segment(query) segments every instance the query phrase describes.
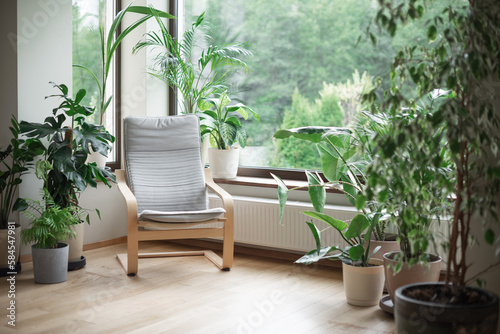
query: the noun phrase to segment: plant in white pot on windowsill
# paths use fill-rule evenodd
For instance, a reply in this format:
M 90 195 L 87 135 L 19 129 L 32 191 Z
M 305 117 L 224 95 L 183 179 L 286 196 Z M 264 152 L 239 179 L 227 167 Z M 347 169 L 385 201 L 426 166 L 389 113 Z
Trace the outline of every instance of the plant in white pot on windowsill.
M 247 136 L 242 124 L 242 119 L 247 120 L 250 115 L 258 121 L 260 121 L 259 115 L 250 108 L 240 103 L 233 105 L 229 105 L 231 100 L 225 91 L 215 97 L 203 98 L 198 101 L 198 107 L 200 111 L 196 114 L 200 117 L 201 123 L 200 128 L 202 137 L 208 135 L 212 148 L 208 149 L 209 162 L 213 177 L 226 179 L 235 178 L 238 170 L 239 156 L 239 148 L 244 148 L 246 145 Z
M 5 276 L 9 272 L 19 272 L 21 269 L 21 265 L 18 261 L 19 253 L 21 244 L 20 239 L 21 228 L 20 224 L 10 220 L 12 212 L 19 208 L 20 201 L 17 192 L 22 180 L 22 176 L 27 173 L 36 156 L 43 153 L 44 147 L 38 139 L 23 139 L 19 137 L 20 130 L 18 122 L 14 116 L 11 120 L 12 125 L 10 129 L 12 136 L 10 143 L 5 150 L 0 150 L 0 276 Z

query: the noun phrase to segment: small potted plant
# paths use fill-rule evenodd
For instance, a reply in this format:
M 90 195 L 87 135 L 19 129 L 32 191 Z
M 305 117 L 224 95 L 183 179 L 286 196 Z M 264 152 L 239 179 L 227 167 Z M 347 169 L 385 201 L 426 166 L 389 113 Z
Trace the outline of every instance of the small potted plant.
M 11 120 L 12 125 L 10 129 L 12 136 L 10 143 L 5 150 L 0 150 L 0 276 L 4 276 L 9 272 L 19 272 L 21 269 L 18 259 L 20 248 L 20 236 L 21 228 L 19 224 L 9 220 L 12 212 L 20 207 L 20 202 L 17 193 L 18 188 L 22 181 L 22 175 L 27 173 L 36 156 L 42 153 L 44 148 L 40 141 L 36 139 L 30 139 L 26 140 L 19 137 L 20 130 L 18 120 L 13 116 Z
M 243 149 L 246 145 L 247 137 L 240 118 L 247 120 L 250 114 L 258 121 L 260 121 L 259 115 L 250 108 L 240 103 L 230 106 L 231 99 L 228 96 L 226 91 L 225 91 L 213 98 L 204 98 L 198 101 L 198 107 L 200 111 L 196 114 L 200 117 L 201 123 L 201 137 L 208 135 L 212 148 L 208 150 L 209 161 L 212 172 L 213 178 L 235 178 L 237 173 L 239 160 L 239 150 L 236 144 Z
M 68 244 L 59 242 L 61 240 L 72 238 L 75 234 L 71 227 L 80 223 L 81 210 L 77 207 L 72 205 L 64 207 L 59 206 L 55 202 L 47 188 L 43 187 L 42 192 L 43 202 L 28 199 L 24 200 L 28 211 L 23 211 L 30 221 L 30 228 L 22 230 L 21 234 L 24 244 L 33 243 L 32 248 L 34 280 L 38 283 L 45 283 L 50 284 L 63 282 L 67 280 L 68 258 Z M 36 162 L 36 175 L 46 182 L 48 173 L 52 168 L 49 162 L 41 160 Z
M 79 193 L 83 192 L 87 187 L 97 187 L 97 180 L 110 187 L 110 182 L 115 182 L 115 176 L 107 170 L 97 167 L 95 163 L 86 162 L 90 147 L 104 155 L 110 150 L 114 137 L 106 131 L 102 125 L 95 125 L 86 121 L 86 117 L 93 114 L 94 109 L 84 106 L 80 104 L 87 91 L 82 89 L 77 92 L 74 98 L 68 94 L 68 88 L 65 84 L 57 85 L 52 83 L 61 93 L 49 97 L 62 99 L 61 104 L 52 111 L 52 116 L 47 117 L 43 123 L 20 121 L 20 127 L 21 133 L 29 138 L 48 141 L 43 154 L 44 160 L 48 161 L 53 167 L 48 173 L 44 186 L 49 192 L 56 205 L 61 208 L 78 207 Z M 70 268 L 75 269 L 85 266 L 85 258 L 81 255 L 83 242 L 83 224 L 73 226 L 78 230 L 77 236 L 80 241 L 75 243 L 76 247 L 71 249 Z M 89 214 L 85 217 L 89 224 Z

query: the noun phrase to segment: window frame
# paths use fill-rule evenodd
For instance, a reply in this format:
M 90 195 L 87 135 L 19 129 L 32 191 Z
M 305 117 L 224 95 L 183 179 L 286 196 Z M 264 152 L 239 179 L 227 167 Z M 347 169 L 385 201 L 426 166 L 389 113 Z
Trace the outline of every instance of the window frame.
M 115 160 L 106 163 L 106 166 L 110 168 L 113 171 L 122 168 L 122 156 L 121 152 L 122 146 L 122 124 L 121 101 L 121 44 L 119 44 L 115 53 L 114 59 L 113 84 L 113 106 L 114 112 L 115 134 L 115 141 L 114 145 L 115 153 Z M 115 10 L 114 11 L 114 17 L 122 10 L 121 0 L 113 0 Z M 121 32 L 121 23 L 116 30 L 115 39 Z

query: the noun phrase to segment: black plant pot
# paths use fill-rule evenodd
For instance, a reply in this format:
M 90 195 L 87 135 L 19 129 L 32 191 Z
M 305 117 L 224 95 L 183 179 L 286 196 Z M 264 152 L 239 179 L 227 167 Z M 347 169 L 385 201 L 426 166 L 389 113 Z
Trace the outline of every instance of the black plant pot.
M 499 309 L 499 300 L 497 296 L 487 291 L 478 288 L 470 287 L 465 288 L 479 293 L 483 295 L 487 298 L 488 302 L 480 305 L 451 305 L 422 301 L 407 297 L 402 293 L 406 290 L 438 285 L 444 288 L 444 282 L 437 283 L 421 283 L 406 285 L 401 287 L 396 290 L 394 314 L 398 333 L 423 333 L 427 334 L 466 333 L 497 333 Z

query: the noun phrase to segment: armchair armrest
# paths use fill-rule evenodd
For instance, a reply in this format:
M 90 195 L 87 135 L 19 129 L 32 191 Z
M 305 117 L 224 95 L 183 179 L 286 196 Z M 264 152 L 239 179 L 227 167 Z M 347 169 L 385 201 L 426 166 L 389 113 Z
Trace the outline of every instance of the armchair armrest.
M 212 177 L 211 171 L 209 168 L 205 168 L 205 180 L 207 188 L 216 194 L 222 201 L 223 206 L 226 211 L 226 218 L 229 214 L 234 216 L 234 202 L 232 197 L 230 194 L 217 184 L 214 181 Z
M 127 209 L 127 214 L 129 227 L 132 219 L 137 225 L 137 218 L 138 214 L 137 201 L 134 195 L 128 186 L 126 180 L 125 171 L 121 169 L 115 171 L 117 185 L 119 190 L 123 196 L 125 200 Z

